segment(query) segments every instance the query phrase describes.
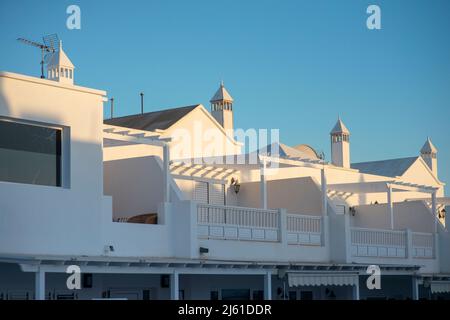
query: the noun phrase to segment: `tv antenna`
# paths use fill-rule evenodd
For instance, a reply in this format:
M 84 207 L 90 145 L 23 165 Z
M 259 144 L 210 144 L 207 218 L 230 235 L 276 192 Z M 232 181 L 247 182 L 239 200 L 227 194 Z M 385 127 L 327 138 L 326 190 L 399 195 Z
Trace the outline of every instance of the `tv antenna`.
M 57 47 L 59 43 L 59 39 L 57 35 L 58 34 L 52 34 L 43 37 L 43 43 L 39 43 L 34 41 L 23 38 L 18 38 L 17 40 L 25 44 L 36 47 L 41 49 L 41 78 L 43 79 L 45 78 L 44 71 L 44 64 L 48 62 L 50 58 L 56 51 L 56 47 Z

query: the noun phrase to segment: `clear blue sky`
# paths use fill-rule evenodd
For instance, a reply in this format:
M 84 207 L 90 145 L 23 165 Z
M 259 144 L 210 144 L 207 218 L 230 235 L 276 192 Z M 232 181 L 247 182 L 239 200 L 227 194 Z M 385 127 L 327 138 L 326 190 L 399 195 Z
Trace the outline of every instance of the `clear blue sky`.
M 188 1 L 40 1 L 0 0 L 0 69 L 39 76 L 39 51 L 15 41 L 18 36 L 39 40 L 42 35 L 56 32 L 63 39 L 65 49 L 76 66 L 76 82 L 81 85 L 107 90 L 116 100 L 116 116 L 139 112 L 139 91 L 146 92 L 146 111 L 200 103 L 206 106 L 222 78 L 235 100 L 235 127 L 280 128 L 282 142 L 291 145 L 307 143 L 329 156 L 329 133 L 339 113 L 351 132 L 351 161 L 375 160 L 417 155 L 427 136 L 431 137 L 439 152 L 439 177 L 450 184 L 450 147 L 448 126 L 450 118 L 450 0 L 416 1 L 409 0 L 285 1 L 192 0 Z M 371 31 L 366 28 L 366 9 L 369 4 L 378 4 L 382 11 L 382 31 Z M 80 5 L 82 14 L 82 30 L 67 30 L 66 25 L 66 7 L 71 4 Z

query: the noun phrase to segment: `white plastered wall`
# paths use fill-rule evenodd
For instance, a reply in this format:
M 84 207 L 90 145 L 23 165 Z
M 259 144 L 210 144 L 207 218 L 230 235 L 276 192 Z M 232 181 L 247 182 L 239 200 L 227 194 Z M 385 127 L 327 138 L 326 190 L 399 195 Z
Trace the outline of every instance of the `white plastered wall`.
M 56 126 L 63 127 L 66 138 L 70 136 L 68 148 L 63 150 L 63 175 L 66 179 L 66 187 L 50 187 L 4 182 L 0 182 L 0 201 L 2 205 L 0 231 L 0 253 L 31 254 L 98 254 L 102 249 L 98 230 L 101 218 L 103 195 L 102 144 L 103 100 L 106 92 L 81 87 L 61 84 L 51 81 L 15 74 L 1 72 L 0 77 L 0 116 Z

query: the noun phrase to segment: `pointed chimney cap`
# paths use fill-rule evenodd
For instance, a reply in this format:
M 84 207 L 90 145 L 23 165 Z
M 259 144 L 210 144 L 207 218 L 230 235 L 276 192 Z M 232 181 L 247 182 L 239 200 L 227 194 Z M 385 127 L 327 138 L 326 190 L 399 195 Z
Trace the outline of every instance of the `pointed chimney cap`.
M 331 134 L 339 134 L 341 133 L 348 134 L 349 136 L 350 132 L 346 126 L 345 125 L 340 118 L 339 116 L 336 124 L 330 133 Z
M 230 102 L 232 103 L 234 101 L 233 99 L 224 86 L 224 84 L 222 80 L 219 88 L 215 94 L 211 99 L 210 102 L 212 103 L 221 101 Z
M 431 153 L 437 153 L 437 148 L 435 147 L 431 141 L 432 140 L 428 137 L 425 143 L 421 149 L 420 152 L 424 154 Z
M 60 40 L 59 45 L 59 50 L 54 53 L 53 54 L 48 64 L 48 67 L 64 67 L 68 68 L 75 69 L 75 68 L 73 64 L 64 51 L 62 45 L 62 40 Z

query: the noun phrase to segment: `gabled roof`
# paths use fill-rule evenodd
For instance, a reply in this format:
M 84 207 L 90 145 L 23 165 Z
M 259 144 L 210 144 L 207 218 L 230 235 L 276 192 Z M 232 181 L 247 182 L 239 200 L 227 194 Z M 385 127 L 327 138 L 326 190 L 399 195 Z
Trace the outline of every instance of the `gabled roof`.
M 280 157 L 289 158 L 314 159 L 315 160 L 319 158 L 313 155 L 312 152 L 299 149 L 293 148 L 282 143 L 273 143 L 258 150 L 258 153 L 262 155 L 273 156 L 277 155 L 277 151 Z M 277 150 L 278 147 L 278 152 Z M 315 152 L 315 151 L 311 148 Z
M 336 124 L 330 133 L 330 134 L 334 134 L 341 133 L 350 134 L 350 132 L 349 131 L 345 125 L 341 120 L 342 119 L 338 119 L 338 120 Z
M 210 101 L 211 103 L 219 101 L 222 101 L 233 102 L 233 98 L 231 96 L 225 88 L 223 82 L 222 82 L 219 88 L 215 94 L 211 99 Z
M 437 149 L 432 143 L 430 138 L 427 138 L 427 140 L 420 151 L 422 153 L 437 153 Z
M 193 106 L 188 106 L 146 113 L 142 114 L 132 115 L 104 120 L 105 125 L 106 124 L 130 128 L 141 130 L 149 131 L 153 131 L 157 129 L 163 130 L 167 129 L 173 125 L 193 110 L 200 105 L 191 105 Z
M 47 65 L 48 67 L 52 67 L 56 66 L 61 67 L 66 67 L 74 69 L 75 68 L 71 61 L 65 53 L 62 47 L 62 41 L 60 41 L 59 48 L 55 53 L 53 53 Z
M 387 160 L 366 162 L 356 163 L 352 163 L 351 166 L 352 169 L 356 169 L 363 173 L 384 176 L 391 177 L 395 177 L 402 176 L 411 166 L 419 157 L 410 157 L 406 158 L 392 159 Z

